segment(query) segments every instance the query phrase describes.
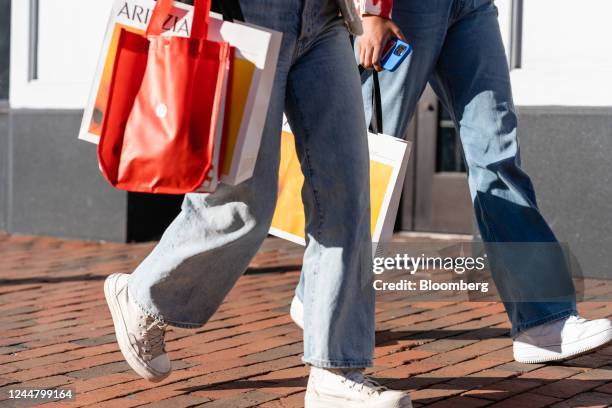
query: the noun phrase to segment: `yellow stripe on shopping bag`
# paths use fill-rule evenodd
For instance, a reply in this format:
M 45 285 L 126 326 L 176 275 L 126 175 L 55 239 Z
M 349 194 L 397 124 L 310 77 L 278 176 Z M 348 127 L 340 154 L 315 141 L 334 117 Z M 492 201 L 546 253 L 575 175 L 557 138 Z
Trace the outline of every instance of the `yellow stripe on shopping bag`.
M 374 235 L 378 220 L 381 216 L 385 217 L 385 214 L 381 214 L 386 192 L 391 181 L 392 175 L 394 169 L 393 166 L 372 160 L 370 160 L 370 192 L 371 214 L 371 232 L 373 237 Z
M 277 203 L 272 222 L 272 227 L 303 240 L 305 227 L 304 207 L 301 197 L 301 190 L 304 183 L 304 178 L 301 170 L 299 161 L 295 152 L 295 141 L 293 135 L 283 130 L 281 138 L 281 160 L 279 170 L 279 186 Z

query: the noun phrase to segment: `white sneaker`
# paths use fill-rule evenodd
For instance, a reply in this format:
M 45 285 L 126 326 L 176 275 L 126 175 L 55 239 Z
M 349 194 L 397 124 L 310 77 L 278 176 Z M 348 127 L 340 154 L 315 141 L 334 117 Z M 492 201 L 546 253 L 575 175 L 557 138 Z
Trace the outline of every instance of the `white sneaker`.
M 159 321 L 144 314 L 135 302 L 130 300 L 128 292 L 128 275 L 118 273 L 110 275 L 105 281 L 104 288 L 105 296 L 113 319 L 116 336 L 120 349 L 125 359 L 134 371 L 144 378 L 152 382 L 159 382 L 169 375 L 171 371 L 170 361 L 165 351 L 164 337 L 166 325 Z
M 304 326 L 304 307 L 302 301 L 296 296 L 294 296 L 291 304 L 290 311 L 290 316 L 294 323 L 303 330 Z
M 515 360 L 522 363 L 540 363 L 565 359 L 589 352 L 604 345 L 612 340 L 612 323 L 609 319 L 587 320 L 578 316 L 570 316 L 570 317 L 531 328 L 521 333 L 513 340 L 513 351 Z
M 305 398 L 305 408 L 412 408 L 412 404 L 409 396 L 406 392 L 390 390 L 382 386 L 363 374 L 363 369 L 326 369 L 311 367 L 310 375 Z

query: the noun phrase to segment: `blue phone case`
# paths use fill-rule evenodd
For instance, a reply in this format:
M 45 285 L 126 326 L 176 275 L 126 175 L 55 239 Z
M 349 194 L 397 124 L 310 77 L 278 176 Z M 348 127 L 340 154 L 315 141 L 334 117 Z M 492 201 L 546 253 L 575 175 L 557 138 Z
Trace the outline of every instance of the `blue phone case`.
M 395 71 L 399 66 L 406 58 L 412 51 L 412 47 L 407 43 L 397 38 L 392 39 L 387 47 L 388 48 L 381 60 L 381 64 L 382 68 L 391 72 Z

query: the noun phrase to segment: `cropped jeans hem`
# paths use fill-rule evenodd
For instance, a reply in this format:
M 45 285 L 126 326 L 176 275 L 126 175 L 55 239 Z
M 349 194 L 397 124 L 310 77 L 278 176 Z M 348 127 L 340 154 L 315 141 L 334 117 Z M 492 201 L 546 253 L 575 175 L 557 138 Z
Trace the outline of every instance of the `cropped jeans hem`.
M 348 360 L 344 361 L 338 360 L 322 360 L 302 358 L 302 361 L 306 364 L 320 368 L 366 368 L 372 366 L 372 359 L 360 360 Z
M 534 320 L 528 321 L 519 325 L 512 330 L 512 335 L 513 339 L 517 337 L 520 333 L 530 328 L 554 321 L 560 320 L 568 317 L 574 315 L 578 314 L 576 308 L 570 308 L 562 311 L 550 314 L 547 316 L 538 318 Z

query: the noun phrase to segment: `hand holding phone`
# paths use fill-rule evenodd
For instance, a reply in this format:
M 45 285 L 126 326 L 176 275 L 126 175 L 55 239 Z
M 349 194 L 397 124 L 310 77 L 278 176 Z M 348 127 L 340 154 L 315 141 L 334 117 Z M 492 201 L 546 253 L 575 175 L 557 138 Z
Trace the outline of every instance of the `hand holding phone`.
M 406 42 L 398 38 L 392 38 L 387 44 L 383 53 L 383 56 L 380 61 L 382 68 L 391 72 L 395 71 L 412 51 L 412 47 Z
M 390 43 L 390 39 L 399 39 L 406 40 L 398 26 L 390 19 L 374 15 L 364 15 L 362 19 L 363 25 L 363 34 L 357 38 L 356 47 L 359 53 L 359 63 L 366 69 L 384 70 L 381 64 L 381 60 L 389 49 L 389 45 L 393 46 L 394 42 Z

